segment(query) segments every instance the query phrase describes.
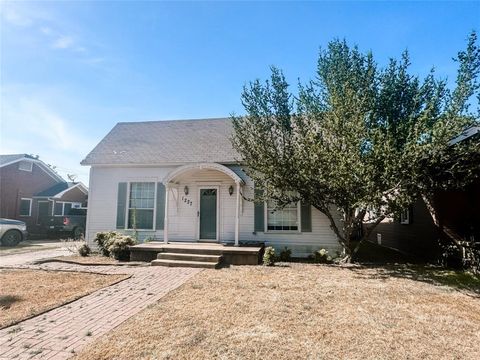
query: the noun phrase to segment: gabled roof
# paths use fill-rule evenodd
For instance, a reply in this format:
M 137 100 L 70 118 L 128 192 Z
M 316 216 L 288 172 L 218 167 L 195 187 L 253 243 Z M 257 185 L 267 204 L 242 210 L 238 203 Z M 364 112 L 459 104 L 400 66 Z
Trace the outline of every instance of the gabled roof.
M 474 125 L 466 129 L 459 135 L 450 141 L 449 144 L 452 145 L 457 144 L 455 143 L 461 142 L 479 134 L 480 134 L 480 125 Z
M 85 193 L 89 192 L 88 191 L 88 190 L 84 184 L 80 182 L 63 182 L 55 185 L 34 195 L 36 197 L 60 197 L 67 192 L 75 188 L 78 188 Z
M 170 164 L 209 162 L 226 163 L 234 163 L 238 156 L 231 144 L 230 139 L 232 128 L 231 120 L 226 118 L 216 119 L 139 122 L 118 123 L 105 137 L 87 156 L 80 164 L 85 165 L 135 165 Z
M 25 154 L 6 154 L 4 155 L 0 155 L 0 166 L 4 166 L 21 160 L 26 158 L 29 159 L 35 159 L 35 158 L 29 155 Z
M 66 181 L 49 166 L 40 160 L 36 157 L 26 154 L 5 154 L 0 156 L 0 168 L 6 166 L 25 160 L 30 161 L 36 164 L 49 175 L 58 182 L 64 182 Z

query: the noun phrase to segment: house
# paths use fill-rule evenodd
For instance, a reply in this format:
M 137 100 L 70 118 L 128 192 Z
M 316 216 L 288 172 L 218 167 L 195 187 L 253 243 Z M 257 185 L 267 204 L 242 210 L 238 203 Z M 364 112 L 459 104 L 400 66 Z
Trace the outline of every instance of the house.
M 0 217 L 21 220 L 27 224 L 27 231 L 31 234 L 44 234 L 46 230 L 43 224 L 44 219 L 51 216 L 61 216 L 68 213 L 69 208 L 86 206 L 88 191 L 85 185 L 80 182 L 67 182 L 49 166 L 37 158 L 26 154 L 11 154 L 9 155 L 0 155 Z
M 441 250 L 439 246 L 439 238 L 444 237 L 450 237 L 454 242 L 463 241 L 480 243 L 480 178 L 478 178 L 462 190 L 437 191 L 434 195 L 433 204 L 439 227 L 435 225 L 432 217 L 423 200 L 419 199 L 396 218 L 386 218 L 377 226 L 370 236 L 369 240 L 376 243 L 412 254 L 426 260 L 436 258 Z M 468 128 L 461 134 L 450 141 L 450 146 L 465 141 L 476 141 L 480 147 L 480 126 L 476 125 Z M 471 159 L 479 169 L 478 159 Z
M 297 203 L 276 212 L 271 204 L 250 201 L 254 196 L 254 185 L 238 164 L 239 157 L 232 147 L 230 140 L 232 125 L 230 119 L 214 119 L 118 123 L 80 164 L 90 166 L 90 190 L 87 217 L 86 239 L 92 245 L 97 232 L 115 230 L 130 233 L 136 229 L 140 240 L 147 239 L 165 243 L 170 242 L 204 242 L 236 245 L 252 243 L 263 243 L 281 250 L 286 247 L 292 250 L 294 256 L 307 256 L 321 248 L 339 250 L 338 243 L 327 217 L 309 205 Z

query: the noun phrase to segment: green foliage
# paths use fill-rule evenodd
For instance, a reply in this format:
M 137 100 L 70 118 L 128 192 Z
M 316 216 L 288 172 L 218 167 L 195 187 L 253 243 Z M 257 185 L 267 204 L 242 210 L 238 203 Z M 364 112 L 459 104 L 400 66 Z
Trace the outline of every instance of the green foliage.
M 123 235 L 120 235 L 113 238 L 109 243 L 108 250 L 111 257 L 117 260 L 122 260 L 126 261 L 129 260 L 130 253 L 129 247 L 135 245 L 136 241 L 131 237 Z
M 79 255 L 83 257 L 86 257 L 90 255 L 91 251 L 90 247 L 85 243 L 83 243 L 83 244 L 79 246 L 77 250 Z
M 473 247 L 468 243 L 458 246 L 454 244 L 442 242 L 441 241 L 440 245 L 442 249 L 442 253 L 439 260 L 441 265 L 447 268 L 461 269 L 473 272 L 472 273 L 480 275 L 480 247 Z
M 280 252 L 278 259 L 279 261 L 283 262 L 287 262 L 291 261 L 291 257 L 292 251 L 286 247 Z
M 110 256 L 109 247 L 112 241 L 116 238 L 123 235 L 114 231 L 109 231 L 111 232 L 101 232 L 97 233 L 95 238 L 94 241 L 96 243 L 99 250 L 103 256 Z
M 275 249 L 272 247 L 266 247 L 265 250 L 263 257 L 263 265 L 268 266 L 274 266 L 275 264 Z
M 257 196 L 256 201 L 275 200 L 279 207 L 301 200 L 312 205 L 327 216 L 347 258 L 354 254 L 376 225 L 388 216 L 392 216 L 422 196 L 428 204 L 437 189 L 460 188 L 480 174 L 480 151 L 478 142 L 464 142 L 452 146 L 450 141 L 468 126 L 478 122 L 478 116 L 468 108 L 472 98 L 480 100 L 478 76 L 480 69 L 480 51 L 474 31 L 470 36 L 466 50 L 458 53 L 459 70 L 455 89 L 451 92 L 444 79 L 437 79 L 433 69 L 424 80 L 409 73 L 410 60 L 407 52 L 403 53 L 400 60 L 392 59 L 386 67 L 379 67 L 370 53 L 361 53 L 357 47 L 349 47 L 345 41 L 333 40 L 319 55 L 315 80 L 305 84 L 299 83 L 297 97 L 290 93 L 289 86 L 280 70 L 272 67 L 271 79 L 262 84 L 258 79 L 243 88 L 242 102 L 246 111 L 246 116 L 233 116 L 234 133 L 231 142 L 241 156 L 243 167 L 258 188 L 263 189 L 263 196 Z M 361 233 L 356 246 L 351 245 L 351 239 Z M 336 222 L 339 213 L 342 221 Z
M 333 263 L 333 258 L 331 257 L 326 249 L 321 249 L 319 250 L 314 252 L 313 257 L 314 262 L 318 263 L 327 264 Z

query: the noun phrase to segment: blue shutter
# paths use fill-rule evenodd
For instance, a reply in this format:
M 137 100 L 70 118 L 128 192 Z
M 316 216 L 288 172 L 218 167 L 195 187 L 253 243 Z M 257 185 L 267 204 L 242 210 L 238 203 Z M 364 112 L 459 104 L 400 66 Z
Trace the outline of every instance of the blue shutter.
M 263 232 L 265 231 L 264 220 L 265 216 L 264 209 L 264 202 L 256 202 L 255 200 L 254 205 L 254 231 L 257 232 Z M 263 190 L 259 189 L 255 189 L 254 191 L 255 199 L 262 195 L 263 194 Z
M 165 200 L 166 192 L 165 187 L 163 183 L 159 182 L 158 184 L 157 182 L 157 188 L 156 209 L 156 229 L 159 230 L 163 230 L 164 228 L 165 205 Z
M 122 183 L 118 183 L 117 204 L 117 211 L 116 228 L 119 229 L 124 229 L 125 227 L 126 204 L 127 194 L 127 183 L 125 182 L 120 182 Z
M 301 231 L 304 232 L 312 232 L 312 225 L 311 208 L 311 204 L 301 202 Z

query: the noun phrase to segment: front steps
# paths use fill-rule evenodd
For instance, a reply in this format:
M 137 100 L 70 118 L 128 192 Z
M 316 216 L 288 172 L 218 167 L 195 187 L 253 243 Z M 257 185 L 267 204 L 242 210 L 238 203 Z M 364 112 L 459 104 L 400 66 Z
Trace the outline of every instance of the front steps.
M 190 249 L 190 252 L 196 251 L 196 253 L 186 253 L 184 249 L 169 249 L 169 252 L 161 252 L 157 254 L 157 259 L 152 261 L 151 266 L 183 267 L 200 268 L 207 268 L 214 269 L 219 268 L 223 256 L 219 254 L 205 254 L 204 251 L 197 251 Z
M 237 246 L 212 243 L 186 242 L 188 241 L 166 243 L 158 241 L 152 241 L 129 247 L 130 251 L 130 261 L 135 261 L 150 262 L 154 265 L 173 266 L 201 266 L 209 268 L 213 267 L 217 269 L 220 265 L 256 265 L 260 263 L 263 255 L 263 245 L 257 246 Z

